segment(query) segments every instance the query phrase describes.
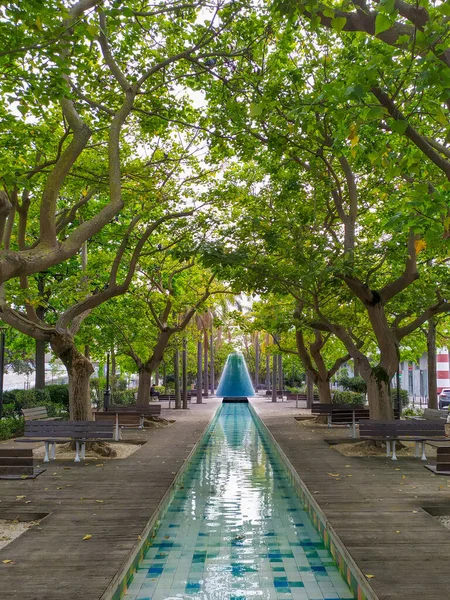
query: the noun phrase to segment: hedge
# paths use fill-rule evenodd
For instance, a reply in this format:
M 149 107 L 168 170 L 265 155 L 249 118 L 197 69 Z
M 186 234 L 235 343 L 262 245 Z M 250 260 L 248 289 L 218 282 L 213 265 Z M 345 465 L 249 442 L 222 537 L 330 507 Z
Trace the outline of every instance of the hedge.
M 361 406 L 365 404 L 365 394 L 349 391 L 336 391 L 332 399 L 332 404 L 342 404 L 359 405 Z
M 24 429 L 24 421 L 23 417 L 7 417 L 0 419 L 0 440 L 3 440 L 23 435 Z
M 6 417 L 21 416 L 23 408 L 30 408 L 38 406 L 45 406 L 50 417 L 59 416 L 63 413 L 68 411 L 69 402 L 68 399 L 68 389 L 67 385 L 49 385 L 44 390 L 34 389 L 25 390 L 21 389 L 16 389 L 5 391 L 3 395 L 4 409 L 4 414 Z

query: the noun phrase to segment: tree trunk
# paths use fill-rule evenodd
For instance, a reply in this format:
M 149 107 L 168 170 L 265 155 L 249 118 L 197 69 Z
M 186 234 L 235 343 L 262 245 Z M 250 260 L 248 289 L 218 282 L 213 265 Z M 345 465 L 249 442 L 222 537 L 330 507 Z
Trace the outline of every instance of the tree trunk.
M 117 369 L 116 358 L 114 346 L 112 346 L 110 351 L 111 363 L 111 376 L 114 382 L 115 382 Z
M 269 390 L 270 388 L 270 382 L 271 378 L 270 371 L 270 358 L 267 354 L 266 359 L 266 374 L 265 381 L 266 389 Z
M 202 404 L 202 389 L 203 385 L 202 380 L 202 367 L 203 369 L 202 360 L 203 356 L 202 347 L 202 342 L 198 340 L 197 351 L 197 404 Z
M 367 385 L 367 390 L 370 415 L 370 419 L 383 420 L 390 420 L 394 418 L 393 410 L 390 395 L 390 377 L 384 368 L 378 366 L 370 370 L 369 374 L 365 371 L 363 375 Z
M 214 344 L 213 329 L 213 325 L 211 325 L 210 336 L 210 391 L 212 396 L 214 396 L 215 392 L 215 376 L 214 353 Z
M 174 354 L 174 370 L 175 392 L 175 409 L 181 409 L 181 403 L 180 384 L 179 361 L 179 351 L 177 347 Z
M 309 374 L 307 370 L 306 375 L 306 388 L 307 404 L 307 408 L 311 408 L 314 398 L 314 386 L 313 379 L 310 373 Z
M 277 365 L 278 359 L 277 355 L 273 355 L 272 366 L 272 402 L 277 402 Z
M 183 409 L 188 409 L 188 401 L 187 378 L 187 344 L 186 339 L 183 339 L 182 362 L 182 403 Z
M 45 355 L 47 342 L 43 340 L 35 340 L 35 388 L 42 390 L 45 388 Z
M 319 395 L 319 399 L 321 403 L 330 404 L 332 400 L 331 399 L 331 395 L 330 384 L 328 379 L 325 380 L 319 377 L 316 378 L 316 383 L 318 390 Z
M 437 386 L 437 372 L 436 329 L 436 324 L 433 318 L 428 321 L 427 342 L 427 354 L 428 376 L 428 407 L 432 409 L 438 409 Z
M 281 392 L 283 398 L 284 382 L 283 363 L 282 359 L 282 355 L 280 354 L 278 358 L 279 362 L 278 367 L 278 372 L 279 386 L 278 388 Z
M 257 331 L 255 338 L 255 380 L 254 378 L 255 384 L 255 391 L 259 390 L 258 389 L 259 383 L 260 358 L 259 338 L 259 334 Z
M 354 373 L 354 377 L 356 377 L 360 376 L 360 373 L 358 361 L 353 361 L 354 363 L 354 369 L 353 367 Z
M 208 331 L 205 327 L 204 334 L 204 376 L 203 380 L 204 390 L 204 395 L 207 397 L 209 393 L 209 388 L 208 381 L 209 383 L 208 360 Z
M 148 369 L 147 364 L 139 366 L 139 379 L 138 383 L 137 404 L 139 406 L 149 406 L 150 396 L 151 381 L 152 371 Z
M 64 336 L 54 336 L 51 342 L 52 349 L 65 366 L 67 370 L 69 382 L 69 416 L 71 420 L 92 420 L 92 409 L 91 405 L 89 380 L 94 370 L 91 363 L 84 354 L 77 349 L 73 340 L 69 335 Z

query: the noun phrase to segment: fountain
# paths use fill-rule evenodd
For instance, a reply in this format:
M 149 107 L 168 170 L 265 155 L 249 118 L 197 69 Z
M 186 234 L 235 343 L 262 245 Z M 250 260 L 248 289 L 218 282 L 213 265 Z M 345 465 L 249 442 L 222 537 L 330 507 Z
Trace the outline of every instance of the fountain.
M 228 355 L 216 394 L 216 396 L 223 397 L 223 402 L 234 402 L 239 401 L 246 402 L 248 396 L 254 396 L 255 392 L 250 378 L 245 360 L 241 352 L 234 352 Z

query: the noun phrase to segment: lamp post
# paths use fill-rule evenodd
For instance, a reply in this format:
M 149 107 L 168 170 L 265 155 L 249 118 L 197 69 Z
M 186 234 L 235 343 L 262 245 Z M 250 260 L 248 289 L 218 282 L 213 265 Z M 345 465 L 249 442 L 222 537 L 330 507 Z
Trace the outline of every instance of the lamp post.
M 0 419 L 3 415 L 3 392 L 4 374 L 5 352 L 5 333 L 6 327 L 0 327 Z
M 111 394 L 110 389 L 109 383 L 110 361 L 110 355 L 108 352 L 107 357 L 107 361 L 106 382 L 106 388 L 104 392 L 103 405 L 104 411 L 107 411 L 109 407 Z

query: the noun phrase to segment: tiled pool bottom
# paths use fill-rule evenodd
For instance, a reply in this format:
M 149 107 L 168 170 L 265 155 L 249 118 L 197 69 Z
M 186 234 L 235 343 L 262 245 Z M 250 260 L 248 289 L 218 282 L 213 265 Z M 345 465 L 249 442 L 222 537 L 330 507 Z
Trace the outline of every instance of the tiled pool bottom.
M 224 404 L 209 438 L 192 460 L 159 528 L 153 543 L 130 584 L 124 600 L 173 600 L 177 599 L 214 600 L 333 600 L 354 598 L 313 526 L 300 500 L 294 491 L 274 451 L 259 435 L 247 404 Z

